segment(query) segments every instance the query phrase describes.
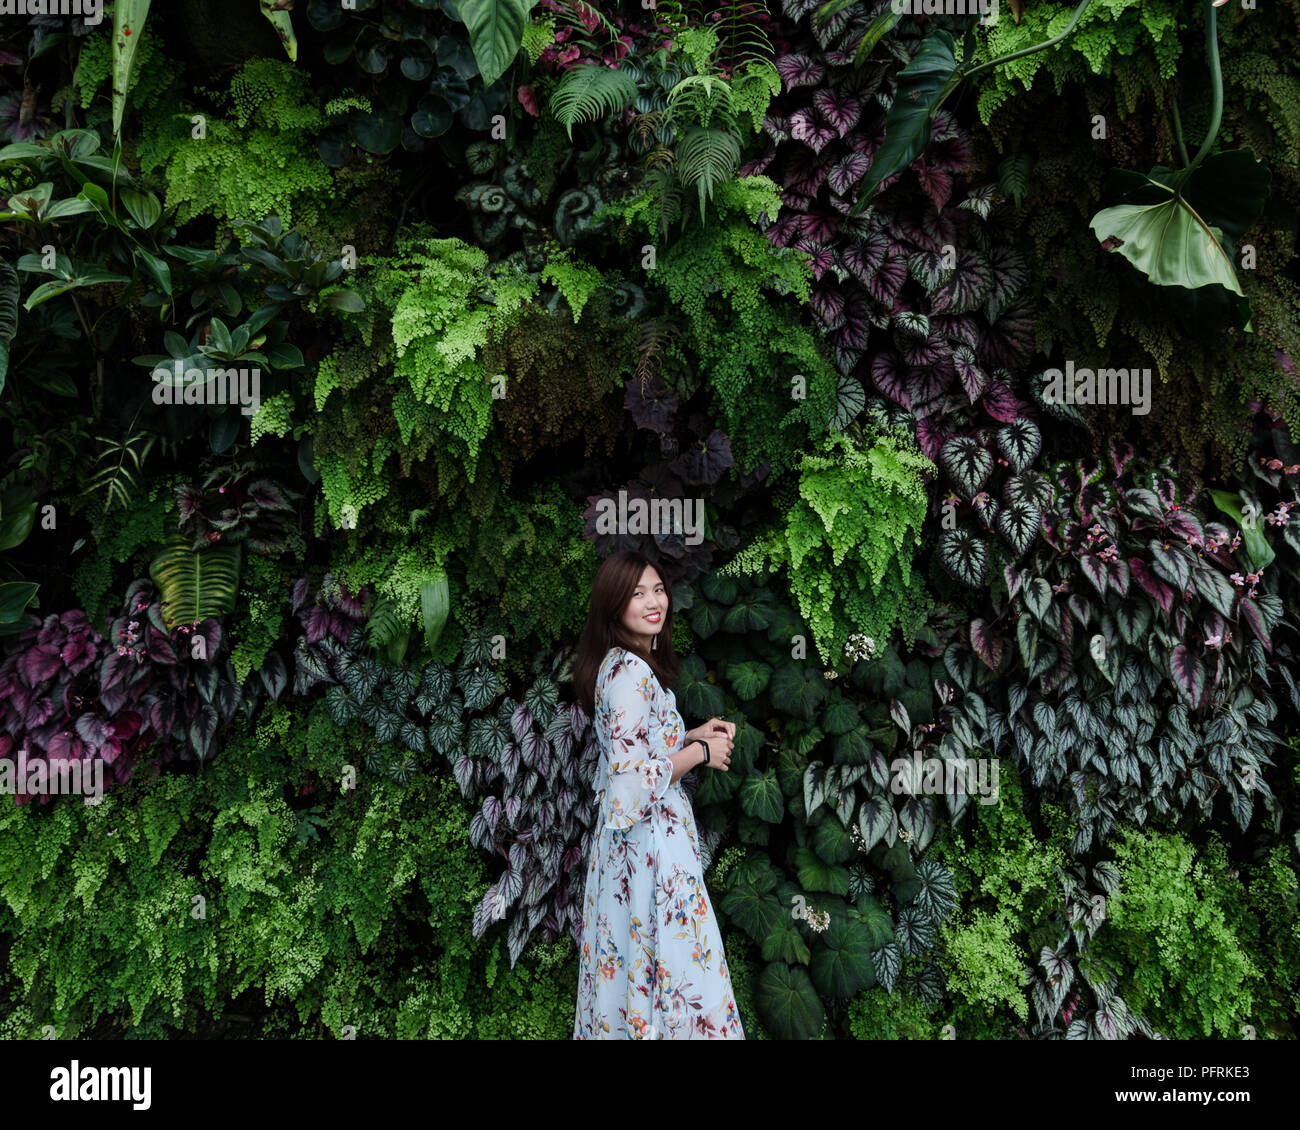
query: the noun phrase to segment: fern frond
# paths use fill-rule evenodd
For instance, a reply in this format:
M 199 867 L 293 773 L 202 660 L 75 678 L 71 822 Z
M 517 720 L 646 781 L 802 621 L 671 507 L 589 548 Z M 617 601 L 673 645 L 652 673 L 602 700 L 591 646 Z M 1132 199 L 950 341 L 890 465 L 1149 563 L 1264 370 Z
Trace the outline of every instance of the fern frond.
M 394 602 L 385 597 L 381 597 L 376 602 L 366 626 L 366 636 L 368 645 L 375 650 L 383 649 L 396 638 L 409 624 L 408 620 L 400 614 Z
M 735 135 L 728 130 L 696 127 L 689 130 L 678 147 L 677 156 L 681 179 L 685 187 L 697 189 L 700 205 L 701 222 L 705 222 L 705 207 L 715 188 L 733 177 L 741 161 L 740 145 Z
M 604 14 L 583 0 L 566 0 L 554 13 L 558 23 L 562 24 L 571 32 L 567 43 L 576 44 L 588 55 L 597 55 L 607 46 L 618 39 L 619 31 Z M 590 36 L 586 21 L 594 17 L 605 32 L 605 39 L 598 44 Z
M 703 21 L 698 4 L 690 3 L 684 4 L 679 0 L 660 0 L 655 11 L 660 23 L 666 27 L 670 37 L 675 39 L 692 25 L 699 26 Z
M 143 468 L 144 461 L 154 444 L 156 437 L 146 433 L 136 433 L 121 441 L 107 436 L 96 436 L 97 440 L 105 445 L 96 460 L 97 467 L 85 488 L 80 492 L 82 496 L 103 495 L 105 515 L 118 506 L 125 510 L 131 509 L 132 497 L 139 489 L 139 476 Z
M 646 393 L 648 382 L 657 375 L 666 349 L 681 337 L 680 327 L 673 323 L 660 321 L 652 319 L 641 326 L 636 348 L 637 354 L 636 372 L 639 380 L 642 394 Z
M 668 113 L 662 109 L 634 115 L 629 124 L 629 133 L 641 146 L 648 146 L 654 141 L 659 130 L 665 123 Z
M 1020 208 L 1023 195 L 1027 191 L 1032 164 L 1029 154 L 1023 152 L 1010 155 L 1000 162 L 998 172 L 1000 189 L 1004 196 L 1014 201 L 1016 208 Z
M 693 75 L 684 78 L 669 91 L 666 98 L 669 119 L 675 124 L 688 124 L 706 127 L 715 126 L 715 120 L 725 128 L 735 128 L 731 85 L 719 75 Z
M 676 165 L 676 156 L 674 151 L 664 146 L 658 146 L 644 157 L 644 165 L 647 172 L 655 170 L 670 170 Z
M 17 329 L 17 313 L 20 285 L 16 269 L 5 260 L 0 259 L 0 342 L 6 344 L 12 341 Z
M 733 0 L 721 9 L 714 27 L 718 36 L 728 68 L 733 75 L 742 68 L 771 63 L 775 53 L 773 45 L 764 28 L 752 19 L 756 8 L 761 7 L 766 12 L 766 5 L 757 5 L 750 0 Z
M 671 226 L 682 214 L 683 210 L 681 185 L 673 172 L 670 164 L 658 163 L 647 175 L 644 180 L 645 190 L 655 210 L 656 218 L 656 226 L 661 238 L 666 240 Z
M 584 64 L 569 70 L 550 98 L 550 109 L 556 120 L 565 126 L 571 141 L 573 124 L 583 121 L 595 121 L 621 112 L 630 106 L 637 93 L 636 83 L 629 75 L 621 71 L 596 64 Z

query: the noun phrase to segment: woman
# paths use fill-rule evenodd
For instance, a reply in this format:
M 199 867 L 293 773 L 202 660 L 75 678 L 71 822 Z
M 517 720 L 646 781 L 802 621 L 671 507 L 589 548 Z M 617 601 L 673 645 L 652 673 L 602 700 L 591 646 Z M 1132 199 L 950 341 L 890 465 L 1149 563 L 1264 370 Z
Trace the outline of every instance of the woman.
M 720 930 L 707 893 L 693 812 L 678 779 L 699 764 L 728 772 L 733 750 L 734 725 L 716 718 L 687 732 L 670 687 L 680 667 L 672 645 L 672 605 L 664 579 L 642 554 L 622 551 L 607 558 L 596 573 L 586 626 L 572 667 L 575 686 L 583 706 L 593 719 L 602 754 L 595 782 L 598 819 L 591 843 L 585 893 L 574 1039 L 636 1039 L 745 1038 L 728 973 Z

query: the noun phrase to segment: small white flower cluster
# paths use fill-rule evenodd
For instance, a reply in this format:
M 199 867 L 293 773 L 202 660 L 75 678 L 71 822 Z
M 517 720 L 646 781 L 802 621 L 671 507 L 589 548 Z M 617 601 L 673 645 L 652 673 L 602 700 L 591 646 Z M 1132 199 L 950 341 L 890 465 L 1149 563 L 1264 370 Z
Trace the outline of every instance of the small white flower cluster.
M 854 633 L 850 637 L 844 648 L 845 656 L 851 660 L 869 660 L 874 658 L 876 653 L 876 646 L 873 638 L 860 633 Z
M 859 851 L 865 853 L 867 850 L 865 839 L 858 825 L 854 824 L 850 830 L 850 834 Z

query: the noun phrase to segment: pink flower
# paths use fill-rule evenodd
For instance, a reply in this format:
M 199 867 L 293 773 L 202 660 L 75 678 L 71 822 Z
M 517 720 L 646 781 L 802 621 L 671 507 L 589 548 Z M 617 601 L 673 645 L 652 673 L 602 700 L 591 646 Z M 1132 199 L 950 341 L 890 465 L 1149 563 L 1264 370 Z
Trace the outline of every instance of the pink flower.
M 539 116 L 539 109 L 537 103 L 535 89 L 530 85 L 521 85 L 517 91 L 517 97 L 520 103 L 529 114 L 535 117 Z

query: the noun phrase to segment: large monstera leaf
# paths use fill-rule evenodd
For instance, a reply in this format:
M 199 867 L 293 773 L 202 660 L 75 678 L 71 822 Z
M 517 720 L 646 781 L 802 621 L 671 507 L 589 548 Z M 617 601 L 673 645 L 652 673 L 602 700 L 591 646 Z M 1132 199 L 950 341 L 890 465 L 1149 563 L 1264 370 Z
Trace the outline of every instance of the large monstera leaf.
M 162 594 L 163 615 L 169 629 L 229 613 L 234 609 L 239 575 L 241 550 L 239 545 L 214 545 L 194 553 L 189 538 L 177 534 L 167 543 L 150 565 L 150 575 Z

